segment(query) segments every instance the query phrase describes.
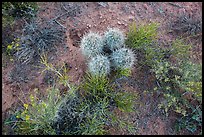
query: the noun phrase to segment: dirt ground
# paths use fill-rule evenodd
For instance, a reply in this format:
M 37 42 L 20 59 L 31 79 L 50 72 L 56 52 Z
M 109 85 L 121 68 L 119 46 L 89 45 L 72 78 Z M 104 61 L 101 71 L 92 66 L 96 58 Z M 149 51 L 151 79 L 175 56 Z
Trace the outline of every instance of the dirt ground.
M 193 16 L 202 16 L 202 2 L 157 2 L 96 2 L 64 3 L 63 5 L 58 2 L 48 2 L 50 3 L 41 2 L 39 4 L 40 8 L 37 16 L 37 20 L 41 21 L 53 19 L 57 16 L 62 15 L 68 8 L 70 12 L 67 16 L 63 16 L 59 19 L 60 25 L 66 28 L 67 40 L 67 46 L 62 46 L 58 45 L 59 49 L 52 55 L 51 63 L 55 65 L 65 63 L 69 64 L 70 68 L 71 68 L 68 74 L 71 83 L 78 84 L 82 81 L 82 77 L 86 71 L 86 62 L 80 51 L 79 44 L 80 40 L 84 34 L 90 31 L 102 33 L 109 27 L 116 27 L 122 30 L 126 35 L 130 23 L 134 21 L 137 23 L 145 23 L 156 22 L 160 23 L 159 34 L 160 32 L 160 39 L 164 41 L 170 41 L 176 38 L 176 36 L 168 32 L 168 24 L 180 14 L 184 13 Z M 126 85 L 129 90 L 139 93 L 141 105 L 138 108 L 138 113 L 130 114 L 129 119 L 138 129 L 136 134 L 147 135 L 153 135 L 176 134 L 172 126 L 175 120 L 175 114 L 170 114 L 168 117 L 164 116 L 163 112 L 156 107 L 155 107 L 159 100 L 156 95 L 145 94 L 144 91 L 153 88 L 154 84 L 151 77 L 147 75 L 149 73 L 144 71 L 142 73 L 138 68 L 139 66 L 135 65 L 131 77 Z M 40 69 L 37 69 L 32 66 L 26 67 L 24 66 L 19 70 L 14 69 L 16 65 L 3 55 L 2 60 L 3 64 L 2 71 L 2 111 L 3 121 L 7 116 L 9 111 L 18 100 L 18 97 L 27 96 L 34 88 L 38 88 L 43 92 L 48 85 L 44 82 L 45 75 L 39 73 Z M 202 46 L 201 42 L 194 45 L 194 57 L 196 61 L 202 61 Z M 10 75 L 15 72 L 19 75 L 26 74 L 23 81 L 18 82 L 18 78 L 11 80 Z M 124 131 L 118 131 L 110 128 L 110 134 L 128 134 Z M 180 134 L 189 134 L 181 132 Z

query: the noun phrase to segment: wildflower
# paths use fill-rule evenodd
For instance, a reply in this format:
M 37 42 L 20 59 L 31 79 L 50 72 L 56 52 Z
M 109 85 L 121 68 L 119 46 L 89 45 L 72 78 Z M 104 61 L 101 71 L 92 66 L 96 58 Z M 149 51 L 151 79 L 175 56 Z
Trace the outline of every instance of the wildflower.
M 48 106 L 43 102 L 42 105 L 44 107 Z
M 27 110 L 28 108 L 28 104 L 24 104 L 24 106 Z
M 16 43 L 16 47 L 20 46 L 19 45 L 19 43 Z
M 20 118 L 19 114 L 18 116 L 17 114 L 16 118 Z
M 8 45 L 7 48 L 9 50 L 13 49 L 12 48 L 12 45 Z
M 27 122 L 30 118 L 30 116 L 28 115 L 26 115 L 25 119 Z

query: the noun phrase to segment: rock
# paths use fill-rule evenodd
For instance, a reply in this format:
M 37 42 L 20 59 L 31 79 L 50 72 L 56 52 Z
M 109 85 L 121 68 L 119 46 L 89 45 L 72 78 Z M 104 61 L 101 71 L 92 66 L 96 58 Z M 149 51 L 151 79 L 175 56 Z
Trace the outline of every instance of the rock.
M 148 9 L 148 8 L 147 4 L 145 4 L 143 5 L 146 10 Z
M 134 15 L 134 11 L 131 11 L 131 14 Z
M 90 28 L 92 26 L 90 24 L 86 24 L 88 25 L 86 26 Z
M 75 68 L 76 72 L 78 69 L 79 68 Z
M 121 22 L 120 21 L 116 22 L 120 25 L 121 25 Z
M 132 16 L 130 16 L 128 17 L 129 21 L 133 21 L 134 19 L 134 17 Z

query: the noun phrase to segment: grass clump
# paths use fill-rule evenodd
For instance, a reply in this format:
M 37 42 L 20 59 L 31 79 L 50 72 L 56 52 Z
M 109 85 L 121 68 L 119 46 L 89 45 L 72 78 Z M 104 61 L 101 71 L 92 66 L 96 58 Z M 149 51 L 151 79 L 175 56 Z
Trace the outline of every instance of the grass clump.
M 128 34 L 127 35 L 127 40 L 125 41 L 126 45 L 135 49 L 139 49 L 146 45 L 148 45 L 152 43 L 154 39 L 155 40 L 157 36 L 157 31 L 156 31 L 158 27 L 158 24 L 154 23 L 153 23 L 146 25 L 141 25 L 137 27 L 135 22 L 133 22 L 130 27 L 129 30 Z

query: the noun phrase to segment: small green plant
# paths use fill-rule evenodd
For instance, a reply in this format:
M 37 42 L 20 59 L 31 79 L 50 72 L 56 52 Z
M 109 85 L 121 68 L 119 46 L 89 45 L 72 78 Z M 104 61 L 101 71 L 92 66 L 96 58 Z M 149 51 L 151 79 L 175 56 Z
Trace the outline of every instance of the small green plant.
M 65 65 L 64 63 L 60 69 L 56 69 L 56 67 L 54 67 L 50 62 L 49 64 L 48 59 L 46 55 L 44 54 L 43 54 L 39 57 L 41 57 L 40 62 L 43 66 L 44 65 L 45 66 L 40 68 L 44 68 L 42 71 L 42 73 L 47 70 L 47 71 L 51 71 L 55 73 L 59 79 L 59 82 L 63 84 L 65 86 L 69 87 L 70 90 L 72 87 L 70 83 L 69 82 L 69 77 L 67 75 L 68 70 L 66 66 Z
M 18 50 L 19 50 L 20 43 L 19 45 L 20 39 L 18 38 L 16 39 L 14 39 L 14 41 L 7 45 L 6 52 L 8 55 L 12 55 L 13 54 Z
M 93 75 L 97 75 L 102 76 L 100 75 L 105 75 L 109 74 L 110 70 L 110 64 L 109 60 L 106 56 L 100 55 L 96 55 L 98 56 L 93 57 L 88 64 L 89 72 Z
M 15 21 L 16 18 L 20 18 L 22 17 L 30 19 L 34 17 L 35 17 L 36 14 L 38 10 L 38 6 L 36 2 L 2 2 L 2 26 L 5 27 L 7 25 L 13 25 Z
M 60 99 L 61 101 L 60 91 L 54 87 L 48 90 L 47 89 L 47 94 L 46 98 L 39 98 L 39 93 L 38 89 L 35 89 L 35 93 L 37 94 L 31 94 L 30 97 L 30 101 L 29 103 L 25 103 L 23 104 L 24 108 L 21 110 L 16 112 L 16 118 L 19 120 L 16 122 L 17 126 L 14 131 L 18 134 L 23 135 L 32 135 L 41 134 L 46 135 L 55 134 L 55 132 L 53 128 L 52 127 L 52 122 L 54 118 L 56 110 L 57 110 L 59 103 Z
M 81 41 L 81 45 L 80 45 L 82 52 L 82 54 L 89 58 L 92 57 L 96 56 L 97 55 L 102 53 L 103 51 L 103 43 L 102 38 L 99 34 L 91 32 L 87 33 L 89 34 L 84 35 L 84 36 Z
M 137 27 L 135 22 L 131 24 L 127 37 L 127 39 L 125 43 L 130 47 L 135 48 L 133 49 L 138 49 L 143 48 L 143 46 L 151 44 L 153 40 L 155 40 L 157 36 L 157 32 L 158 24 L 154 23 L 153 23 L 146 25 L 141 25 Z
M 133 93 L 123 92 L 118 92 L 116 95 L 115 99 L 116 103 L 116 104 L 121 111 L 128 112 L 132 112 L 134 111 L 133 106 L 134 108 L 134 101 L 137 96 Z
M 128 69 L 128 68 L 130 69 L 134 63 L 135 59 L 134 54 L 130 49 L 126 48 L 123 48 L 119 49 L 115 51 L 111 54 L 111 60 L 110 58 L 113 67 L 116 69 Z
M 104 38 L 103 38 L 104 40 L 105 48 L 107 48 L 111 50 L 112 51 L 113 51 L 120 48 L 124 45 L 124 39 L 125 39 L 123 34 L 119 29 L 115 28 L 108 28 L 108 29 L 104 34 Z

